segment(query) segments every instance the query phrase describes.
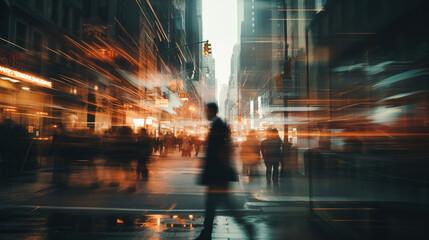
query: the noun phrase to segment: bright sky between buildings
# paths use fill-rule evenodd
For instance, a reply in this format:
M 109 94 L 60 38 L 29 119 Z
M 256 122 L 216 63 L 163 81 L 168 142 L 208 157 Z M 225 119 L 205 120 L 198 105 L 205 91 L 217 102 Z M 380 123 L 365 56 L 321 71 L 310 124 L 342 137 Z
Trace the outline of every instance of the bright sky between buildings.
M 202 12 L 203 24 L 203 40 L 209 40 L 212 45 L 212 53 L 216 63 L 216 72 L 218 95 L 222 84 L 227 84 L 230 76 L 230 61 L 233 49 L 233 45 L 237 43 L 237 0 L 203 0 Z

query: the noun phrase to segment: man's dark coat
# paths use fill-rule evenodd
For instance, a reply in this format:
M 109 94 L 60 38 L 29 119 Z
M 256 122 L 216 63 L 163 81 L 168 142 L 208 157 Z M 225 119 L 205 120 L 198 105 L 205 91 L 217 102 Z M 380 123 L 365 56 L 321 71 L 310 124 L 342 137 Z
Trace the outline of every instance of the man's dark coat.
M 201 176 L 200 183 L 203 185 L 213 186 L 218 185 L 226 185 L 228 181 L 236 181 L 234 174 L 234 170 L 230 166 L 230 156 L 231 152 L 230 131 L 228 127 L 220 118 L 216 117 L 214 121 L 212 122 L 210 131 L 207 139 L 206 156 L 204 160 L 203 171 Z

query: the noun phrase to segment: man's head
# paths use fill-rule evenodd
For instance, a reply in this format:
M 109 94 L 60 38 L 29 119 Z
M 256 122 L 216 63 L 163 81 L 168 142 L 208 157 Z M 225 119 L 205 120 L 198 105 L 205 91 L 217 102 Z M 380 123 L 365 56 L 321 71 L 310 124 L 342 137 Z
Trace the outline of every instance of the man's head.
M 218 107 L 216 103 L 208 103 L 206 106 L 206 111 L 207 119 L 210 120 L 217 116 L 218 111 Z
M 268 129 L 267 134 L 267 138 L 275 138 L 279 136 L 278 131 L 277 129 L 273 128 L 272 129 Z
M 140 130 L 140 134 L 145 135 L 147 134 L 147 130 L 145 128 L 141 128 Z
M 272 131 L 272 137 L 274 138 L 278 138 L 279 137 L 279 133 L 278 130 L 274 128 L 275 129 L 270 130 Z

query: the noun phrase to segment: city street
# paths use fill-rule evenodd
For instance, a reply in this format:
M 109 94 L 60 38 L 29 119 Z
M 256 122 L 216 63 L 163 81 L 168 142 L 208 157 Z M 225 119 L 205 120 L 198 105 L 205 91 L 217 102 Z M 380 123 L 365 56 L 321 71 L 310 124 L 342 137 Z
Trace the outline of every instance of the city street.
M 318 240 L 429 239 L 426 219 L 429 214 L 429 67 L 429 0 L 42 0 L 0 0 L 0 240 L 67 239 L 275 239 Z
M 1 208 L 0 239 L 158 239 L 173 238 L 194 239 L 202 229 L 204 214 L 204 187 L 196 185 L 199 169 L 200 159 L 195 157 L 179 157 L 179 153 L 172 153 L 167 157 L 153 156 L 149 168 L 149 176 L 147 180 L 137 180 L 133 174 L 130 179 L 120 181 L 119 186 L 110 186 L 109 174 L 120 176 L 124 172 L 104 166 L 102 159 L 98 160 L 95 169 L 89 171 L 85 164 L 75 165 L 69 180 L 70 184 L 66 187 L 56 187 L 50 184 L 51 172 L 42 170 L 31 174 L 27 173 L 15 178 L 3 181 L 1 195 Z M 251 178 L 240 176 L 240 182 L 234 184 L 231 194 L 237 204 L 239 212 L 244 215 L 246 220 L 252 223 L 257 231 L 257 239 L 321 239 L 320 234 L 317 238 L 307 222 L 308 210 L 308 201 L 299 201 L 306 198 L 307 182 L 303 177 L 285 178 L 277 187 L 267 186 L 261 167 L 260 176 Z M 230 217 L 228 209 L 219 209 L 215 220 L 214 239 L 245 239 L 246 235 L 239 225 Z M 97 172 L 98 184 L 93 184 L 91 173 Z M 135 184 L 135 192 L 129 189 Z M 287 190 L 289 198 L 285 198 Z M 282 201 L 275 200 L 282 197 Z

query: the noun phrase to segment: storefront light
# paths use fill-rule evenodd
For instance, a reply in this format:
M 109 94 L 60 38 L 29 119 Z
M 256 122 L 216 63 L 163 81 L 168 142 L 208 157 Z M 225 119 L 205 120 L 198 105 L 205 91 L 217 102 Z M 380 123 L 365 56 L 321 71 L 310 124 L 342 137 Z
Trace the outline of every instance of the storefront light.
M 145 122 L 144 124 L 145 120 L 143 119 L 135 119 L 133 120 L 135 128 L 142 127 L 146 126 L 145 125 Z
M 52 86 L 52 82 L 46 80 L 27 74 L 14 70 L 1 66 L 0 67 L 0 74 L 1 74 L 14 78 L 20 79 L 20 80 L 32 83 L 46 87 L 51 88 Z M 6 80 L 9 80 L 13 82 L 13 81 L 9 79 Z M 14 80 L 19 81 L 19 80 L 14 79 Z
M 7 77 L 1 77 L 1 79 L 10 81 L 14 83 L 21 82 L 18 80 Z

